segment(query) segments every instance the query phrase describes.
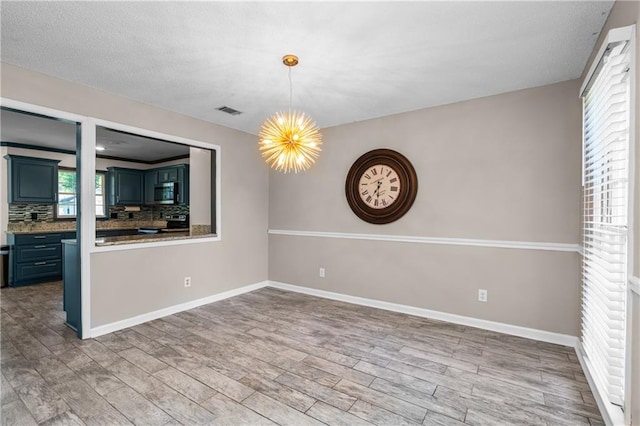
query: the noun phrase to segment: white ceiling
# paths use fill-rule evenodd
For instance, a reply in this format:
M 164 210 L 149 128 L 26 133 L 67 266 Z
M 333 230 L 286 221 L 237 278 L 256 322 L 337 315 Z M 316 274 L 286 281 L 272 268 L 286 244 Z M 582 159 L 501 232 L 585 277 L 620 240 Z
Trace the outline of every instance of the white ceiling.
M 1 11 L 1 43 L 2 61 L 97 88 L 222 125 L 256 134 L 265 117 L 288 107 L 289 93 L 287 71 L 280 58 L 292 52 L 300 57 L 300 65 L 293 69 L 293 106 L 311 114 L 321 128 L 572 79 L 580 76 L 613 1 L 401 2 L 25 2 L 3 1 Z M 215 109 L 225 105 L 244 112 L 233 117 Z

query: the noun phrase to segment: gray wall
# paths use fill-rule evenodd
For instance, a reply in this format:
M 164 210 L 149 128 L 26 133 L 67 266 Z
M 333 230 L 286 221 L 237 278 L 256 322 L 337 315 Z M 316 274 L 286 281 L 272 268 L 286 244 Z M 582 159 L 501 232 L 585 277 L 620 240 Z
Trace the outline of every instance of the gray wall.
M 581 114 L 577 80 L 325 129 L 323 151 L 317 164 L 306 173 L 297 175 L 270 173 L 269 229 L 276 229 L 540 242 L 578 244 L 580 236 Z M 281 282 L 539 329 L 576 336 L 579 331 L 580 283 L 578 253 L 333 239 L 272 235 L 269 239 L 269 279 Z M 382 147 L 396 149 L 411 160 L 418 174 L 419 189 L 415 205 L 402 219 L 389 225 L 372 225 L 358 219 L 348 207 L 344 193 L 344 181 L 349 168 L 355 159 L 369 150 Z M 489 289 L 489 303 L 477 302 L 478 288 Z M 326 267 L 326 278 L 318 278 L 318 269 Z
M 216 242 L 91 254 L 91 292 L 92 327 L 98 326 L 250 284 L 267 280 L 267 251 L 268 171 L 258 152 L 254 136 L 168 111 L 94 89 L 47 76 L 7 64 L 1 64 L 2 97 L 107 120 L 214 144 L 221 145 L 222 199 L 222 241 Z M 192 285 L 188 290 L 183 287 L 184 276 L 192 276 Z

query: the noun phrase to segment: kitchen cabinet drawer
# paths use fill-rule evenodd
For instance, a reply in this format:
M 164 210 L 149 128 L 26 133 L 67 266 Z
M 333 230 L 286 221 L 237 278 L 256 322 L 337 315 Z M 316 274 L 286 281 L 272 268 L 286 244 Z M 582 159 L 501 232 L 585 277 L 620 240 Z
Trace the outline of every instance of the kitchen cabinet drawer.
M 49 244 L 60 243 L 62 237 L 62 233 L 53 233 L 49 234 L 39 234 L 17 235 L 15 237 L 15 244 L 19 246 L 24 245 L 36 245 Z
M 49 278 L 53 280 L 60 279 L 62 275 L 62 263 L 61 258 L 57 260 L 51 260 L 34 262 L 18 263 L 17 266 L 17 272 L 23 282 L 35 282 Z
M 56 244 L 27 246 L 15 246 L 16 254 L 16 260 L 18 263 L 25 262 L 36 262 L 46 260 L 52 260 L 61 259 L 62 254 L 61 243 Z

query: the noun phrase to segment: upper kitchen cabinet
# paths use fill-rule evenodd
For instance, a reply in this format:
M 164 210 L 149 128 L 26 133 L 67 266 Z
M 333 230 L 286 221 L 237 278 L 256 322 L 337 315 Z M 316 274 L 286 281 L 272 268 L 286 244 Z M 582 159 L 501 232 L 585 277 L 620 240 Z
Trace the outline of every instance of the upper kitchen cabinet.
M 26 203 L 53 204 L 57 203 L 58 178 L 58 166 L 59 160 L 54 160 L 12 155 L 5 155 L 8 162 L 8 200 L 9 204 Z
M 189 204 L 189 192 L 190 194 L 189 185 L 190 181 L 189 176 L 189 165 L 181 165 L 178 170 L 178 177 L 179 177 L 178 181 L 181 182 L 179 195 L 178 200 L 179 204 Z
M 144 205 L 144 180 L 145 174 L 143 170 L 129 169 L 125 168 L 112 167 L 108 169 L 109 196 L 111 205 Z
M 189 165 L 185 164 L 178 165 L 160 168 L 151 169 L 144 171 L 145 201 L 145 205 L 172 204 L 185 205 L 189 203 Z M 162 192 L 168 190 L 165 188 L 171 188 L 170 197 L 173 202 L 162 202 L 168 199 Z M 174 185 L 167 186 L 169 183 Z
M 152 169 L 144 172 L 144 186 L 145 205 L 155 205 L 155 187 L 158 183 L 158 173 L 157 169 Z
M 178 172 L 179 167 L 175 166 L 176 167 L 168 167 L 164 168 L 156 169 L 158 174 L 158 183 L 162 183 L 175 182 L 179 181 Z

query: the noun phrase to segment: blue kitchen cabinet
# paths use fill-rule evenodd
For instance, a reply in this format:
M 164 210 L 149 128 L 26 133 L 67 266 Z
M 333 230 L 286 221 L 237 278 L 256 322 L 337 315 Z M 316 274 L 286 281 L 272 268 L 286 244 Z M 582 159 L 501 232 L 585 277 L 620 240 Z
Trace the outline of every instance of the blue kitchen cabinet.
M 145 191 L 144 184 L 144 171 L 142 170 L 112 167 L 108 169 L 108 174 L 109 196 L 111 205 L 128 205 L 139 206 L 144 204 L 144 195 Z
M 14 287 L 60 280 L 62 276 L 62 254 L 61 241 L 64 235 L 58 231 L 53 233 L 33 234 L 7 234 L 7 241 L 10 246 L 9 261 L 9 285 Z
M 12 155 L 5 155 L 8 162 L 8 200 L 9 204 L 24 203 L 53 204 L 57 203 L 58 185 L 58 166 L 59 160 L 54 160 Z
M 179 180 L 178 173 L 179 166 L 173 166 L 157 169 L 156 169 L 158 177 L 158 183 L 176 182 Z M 180 166 L 183 167 L 185 166 Z
M 179 195 L 178 193 L 178 204 L 185 205 L 189 204 L 189 165 L 182 165 L 177 167 L 178 169 Z
M 189 203 L 189 166 L 186 164 L 180 164 L 180 165 L 151 169 L 144 171 L 144 205 L 155 205 L 155 189 L 156 185 L 166 183 L 178 183 L 178 189 L 177 204 L 181 205 L 185 205 Z
M 77 240 L 73 239 L 66 239 L 62 241 L 63 249 L 63 308 L 66 313 L 66 324 L 76 331 L 78 337 L 82 338 L 82 323 L 81 319 L 82 309 L 81 299 L 80 258 Z
M 158 182 L 158 169 L 152 169 L 144 172 L 144 191 L 145 205 L 154 205 L 155 203 L 154 197 L 155 193 L 155 187 Z

